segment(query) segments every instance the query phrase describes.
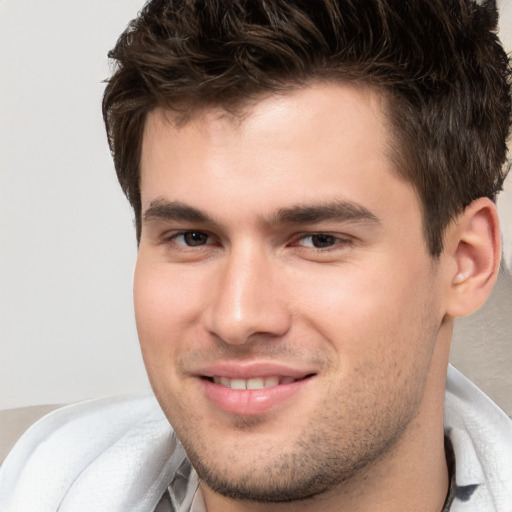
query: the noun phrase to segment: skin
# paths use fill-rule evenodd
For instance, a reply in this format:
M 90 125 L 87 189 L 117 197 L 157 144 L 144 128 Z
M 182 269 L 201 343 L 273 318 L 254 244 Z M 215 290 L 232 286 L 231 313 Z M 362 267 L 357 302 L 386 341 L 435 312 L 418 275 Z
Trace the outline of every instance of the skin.
M 452 325 L 453 277 L 458 273 L 456 254 L 461 230 L 451 229 L 446 251 L 435 261 L 429 255 L 423 235 L 420 205 L 413 188 L 394 173 L 389 152 L 394 145 L 385 123 L 383 100 L 374 92 L 337 84 L 318 84 L 281 96 L 269 96 L 245 107 L 243 116 L 234 116 L 219 108 L 204 109 L 183 126 L 173 124 L 171 115 L 158 110 L 148 116 L 143 142 L 141 168 L 142 229 L 134 287 L 136 318 L 143 355 L 154 392 L 199 474 L 208 511 L 320 510 L 441 511 L 449 482 L 443 446 L 443 397 Z M 309 375 L 296 392 L 261 413 L 225 412 L 206 395 L 202 373 L 219 362 L 242 372 L 251 365 L 280 364 Z

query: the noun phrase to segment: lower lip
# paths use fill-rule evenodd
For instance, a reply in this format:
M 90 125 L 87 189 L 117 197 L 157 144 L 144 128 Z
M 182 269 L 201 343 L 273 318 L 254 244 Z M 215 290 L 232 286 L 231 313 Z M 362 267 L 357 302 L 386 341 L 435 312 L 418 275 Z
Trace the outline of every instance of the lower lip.
M 219 409 L 230 414 L 245 416 L 253 416 L 267 412 L 278 406 L 290 398 L 301 390 L 312 378 L 308 378 L 286 384 L 282 384 L 272 387 L 254 390 L 236 390 L 215 383 L 205 379 L 200 379 L 206 395 Z

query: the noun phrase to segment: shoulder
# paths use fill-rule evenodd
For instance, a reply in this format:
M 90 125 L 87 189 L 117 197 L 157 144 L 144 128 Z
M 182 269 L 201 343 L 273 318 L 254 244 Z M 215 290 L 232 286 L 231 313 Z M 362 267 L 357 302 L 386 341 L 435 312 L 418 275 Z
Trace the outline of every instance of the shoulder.
M 445 402 L 445 430 L 452 443 L 455 454 L 456 486 L 465 491 L 461 495 L 461 504 L 470 507 L 459 510 L 472 510 L 493 511 L 512 510 L 512 420 L 489 398 L 472 383 L 451 366 L 448 373 Z
M 0 470 L 0 510 L 77 511 L 91 509 L 98 511 L 133 510 L 153 510 L 176 470 L 186 457 L 154 396 L 138 396 L 114 397 L 80 403 L 54 410 L 32 425 L 19 440 L 6 458 Z
M 452 426 L 482 428 L 486 425 L 492 424 L 492 430 L 497 442 L 512 450 L 512 419 L 494 402 L 474 384 L 451 365 L 449 365 L 445 397 L 445 421 Z
M 63 406 L 59 405 L 38 405 L 4 410 L 0 410 L 0 466 L 3 461 L 16 442 L 27 429 L 35 422 L 43 416 L 52 411 Z

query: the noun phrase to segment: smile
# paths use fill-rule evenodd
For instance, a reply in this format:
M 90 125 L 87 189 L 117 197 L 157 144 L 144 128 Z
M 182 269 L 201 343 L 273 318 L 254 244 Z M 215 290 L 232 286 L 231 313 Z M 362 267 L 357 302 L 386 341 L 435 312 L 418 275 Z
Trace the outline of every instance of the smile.
M 300 379 L 296 379 L 292 377 L 281 377 L 277 376 L 263 377 L 259 377 L 247 379 L 222 377 L 215 376 L 211 378 L 214 383 L 235 390 L 255 390 L 273 387 L 285 384 L 290 384 Z
M 252 376 L 248 378 L 222 376 L 218 375 L 208 376 L 203 375 L 200 380 L 204 393 L 211 403 L 224 412 L 237 415 L 250 416 L 265 413 L 285 403 L 304 388 L 315 377 L 317 373 L 309 373 L 301 376 L 278 375 Z

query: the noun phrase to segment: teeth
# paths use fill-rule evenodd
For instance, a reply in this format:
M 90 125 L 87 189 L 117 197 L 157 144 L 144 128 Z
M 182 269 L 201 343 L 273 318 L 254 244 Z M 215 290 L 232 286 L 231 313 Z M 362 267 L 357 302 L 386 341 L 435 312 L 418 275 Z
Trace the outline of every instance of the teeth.
M 280 383 L 278 377 L 267 377 L 266 379 L 265 377 L 264 387 L 271 387 L 276 386 Z
M 230 387 L 233 389 L 240 390 L 247 389 L 247 385 L 246 387 L 247 382 L 243 379 L 231 379 Z
M 277 386 L 280 384 L 288 384 L 296 381 L 296 379 L 289 377 L 280 378 L 276 376 L 271 377 L 244 379 L 230 379 L 226 377 L 213 377 L 214 382 L 223 386 L 238 390 L 246 390 L 244 389 L 254 390 Z
M 251 378 L 253 379 L 248 379 L 246 382 L 246 389 L 261 389 L 265 387 L 263 378 Z

